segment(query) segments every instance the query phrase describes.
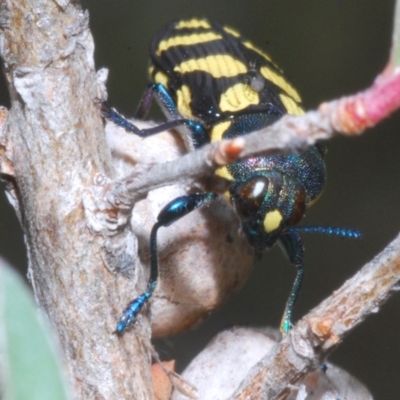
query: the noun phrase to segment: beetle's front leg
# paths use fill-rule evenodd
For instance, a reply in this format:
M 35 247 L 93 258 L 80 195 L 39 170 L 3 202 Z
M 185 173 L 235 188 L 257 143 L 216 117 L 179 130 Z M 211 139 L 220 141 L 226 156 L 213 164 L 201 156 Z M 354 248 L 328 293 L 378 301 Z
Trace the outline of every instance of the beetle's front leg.
M 159 214 L 156 222 L 152 229 L 150 237 L 150 277 L 148 283 L 147 290 L 131 302 L 128 305 L 124 311 L 122 316 L 119 321 L 115 333 L 118 335 L 122 335 L 129 325 L 133 323 L 137 315 L 150 298 L 157 286 L 159 270 L 158 265 L 157 236 L 158 229 L 161 227 L 167 227 L 176 221 L 198 208 L 213 201 L 218 196 L 210 192 L 205 193 L 200 193 L 179 197 L 172 201 L 163 208 Z

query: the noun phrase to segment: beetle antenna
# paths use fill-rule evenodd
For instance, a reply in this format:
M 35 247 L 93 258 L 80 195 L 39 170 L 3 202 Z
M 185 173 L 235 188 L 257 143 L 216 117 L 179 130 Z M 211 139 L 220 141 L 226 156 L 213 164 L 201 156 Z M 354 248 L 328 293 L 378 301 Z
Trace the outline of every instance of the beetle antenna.
M 362 233 L 359 230 L 353 229 L 342 228 L 334 227 L 308 226 L 310 227 L 298 227 L 294 229 L 300 233 L 317 233 L 329 235 L 337 236 L 345 238 L 358 238 L 362 237 Z

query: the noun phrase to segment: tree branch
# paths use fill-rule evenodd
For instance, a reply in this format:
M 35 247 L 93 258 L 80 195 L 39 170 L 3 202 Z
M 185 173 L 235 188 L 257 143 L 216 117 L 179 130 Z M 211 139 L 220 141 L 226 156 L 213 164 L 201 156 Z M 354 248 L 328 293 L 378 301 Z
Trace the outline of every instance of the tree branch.
M 285 399 L 290 385 L 295 385 L 308 373 L 318 368 L 326 358 L 340 343 L 351 330 L 365 319 L 368 315 L 376 313 L 380 306 L 397 290 L 397 286 L 400 280 L 400 234 L 377 256 L 329 297 L 300 320 L 287 336 L 269 352 L 267 356 L 254 366 L 246 378 L 231 399 L 240 400 L 252 398 L 261 399 Z
M 99 173 L 111 178 L 115 174 L 104 135 L 104 130 L 92 99 L 102 95 L 101 86 L 96 77 L 93 58 L 94 45 L 88 26 L 88 15 L 76 2 L 41 0 L 0 0 L 0 49 L 12 104 L 0 138 L 0 163 L 3 176 L 7 176 L 9 196 L 17 210 L 24 231 L 29 260 L 29 276 L 37 301 L 47 314 L 60 340 L 75 399 L 102 399 L 121 398 L 152 399 L 152 388 L 147 343 L 149 336 L 148 321 L 144 315 L 142 321 L 143 330 L 127 340 L 120 340 L 111 333 L 118 313 L 125 306 L 126 300 L 117 294 L 132 291 L 132 284 L 121 276 L 118 280 L 104 267 L 107 253 L 104 249 L 104 238 L 88 231 L 82 200 L 85 192 Z M 118 259 L 129 259 L 132 264 L 135 259 L 129 252 L 129 243 L 136 243 L 129 232 L 116 235 L 108 239 L 120 242 Z M 139 284 L 144 285 L 144 278 L 136 274 Z

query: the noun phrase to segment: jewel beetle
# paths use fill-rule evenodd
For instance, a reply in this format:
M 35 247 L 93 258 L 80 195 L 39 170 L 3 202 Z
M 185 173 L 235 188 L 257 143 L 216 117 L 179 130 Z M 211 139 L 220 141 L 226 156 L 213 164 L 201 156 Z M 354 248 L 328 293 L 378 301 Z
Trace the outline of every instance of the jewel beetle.
M 105 100 L 100 107 L 104 117 L 134 134 L 145 137 L 170 129 L 176 129 L 183 138 L 188 151 L 195 151 L 210 142 L 233 138 L 251 133 L 272 124 L 286 114 L 303 115 L 300 96 L 268 54 L 260 50 L 234 30 L 205 19 L 190 19 L 168 24 L 155 35 L 150 46 L 149 85 L 142 97 L 135 115 L 136 120 L 145 118 L 154 97 L 168 120 L 152 128 L 141 130 L 114 109 Z M 323 145 L 317 144 L 299 153 L 251 157 L 217 169 L 215 173 L 230 183 L 224 197 L 233 209 L 240 222 L 242 232 L 256 252 L 262 252 L 279 242 L 297 272 L 282 318 L 281 331 L 286 334 L 291 326 L 291 317 L 303 277 L 303 247 L 300 232 L 314 232 L 346 237 L 360 237 L 359 231 L 329 227 L 296 227 L 306 211 L 320 196 L 326 183 L 326 170 Z M 120 335 L 124 332 L 151 297 L 157 286 L 158 276 L 157 231 L 162 227 L 167 227 L 197 208 L 212 203 L 218 195 L 212 192 L 199 192 L 175 198 L 160 211 L 150 235 L 150 275 L 147 290 L 128 304 L 119 321 L 115 332 Z

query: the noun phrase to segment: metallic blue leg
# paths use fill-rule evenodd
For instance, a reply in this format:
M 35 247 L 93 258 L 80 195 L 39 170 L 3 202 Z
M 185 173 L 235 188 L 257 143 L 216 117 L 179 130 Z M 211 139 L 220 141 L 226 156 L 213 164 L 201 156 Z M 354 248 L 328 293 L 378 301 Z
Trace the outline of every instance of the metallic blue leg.
M 360 231 L 351 229 L 330 227 L 314 227 L 298 227 L 289 229 L 281 236 L 279 240 L 288 256 L 291 263 L 293 265 L 297 268 L 297 274 L 290 293 L 281 322 L 280 329 L 283 334 L 287 334 L 291 327 L 291 322 L 294 306 L 300 289 L 304 274 L 303 263 L 304 250 L 299 233 L 318 233 L 349 238 L 360 238 L 362 235 Z
M 149 85 L 148 87 L 142 96 L 137 109 L 134 116 L 135 119 L 145 119 L 151 106 L 154 91 L 153 88 L 154 85 Z
M 296 230 L 287 230 L 279 239 L 279 240 L 288 256 L 290 263 L 297 268 L 297 272 L 285 309 L 281 322 L 280 327 L 282 334 L 287 334 L 291 328 L 292 314 L 297 297 L 300 290 L 304 274 L 303 264 L 304 248 L 300 236 Z
M 205 204 L 209 203 L 215 199 L 217 195 L 213 193 L 205 192 L 207 193 L 200 193 L 179 197 L 168 204 L 163 208 L 159 214 L 156 222 L 152 229 L 150 237 L 150 267 L 151 267 L 148 285 L 148 290 L 129 303 L 118 323 L 115 332 L 118 335 L 122 335 L 129 325 L 133 323 L 136 316 L 151 297 L 157 285 L 158 277 L 158 265 L 157 242 L 157 232 L 160 227 L 167 227 L 176 221 Z
M 182 118 L 178 111 L 174 101 L 165 87 L 161 84 L 151 84 L 142 97 L 135 115 L 135 119 L 143 119 L 147 114 L 151 105 L 153 96 L 155 96 L 162 109 L 168 118 L 168 121 L 153 128 L 145 129 L 140 129 L 130 122 L 106 101 L 101 102 L 101 113 L 103 117 L 130 132 L 142 137 L 146 137 L 167 130 L 182 126 L 186 126 L 189 130 L 191 138 L 193 142 L 194 148 L 198 148 L 208 142 L 208 134 L 203 124 L 195 120 Z

